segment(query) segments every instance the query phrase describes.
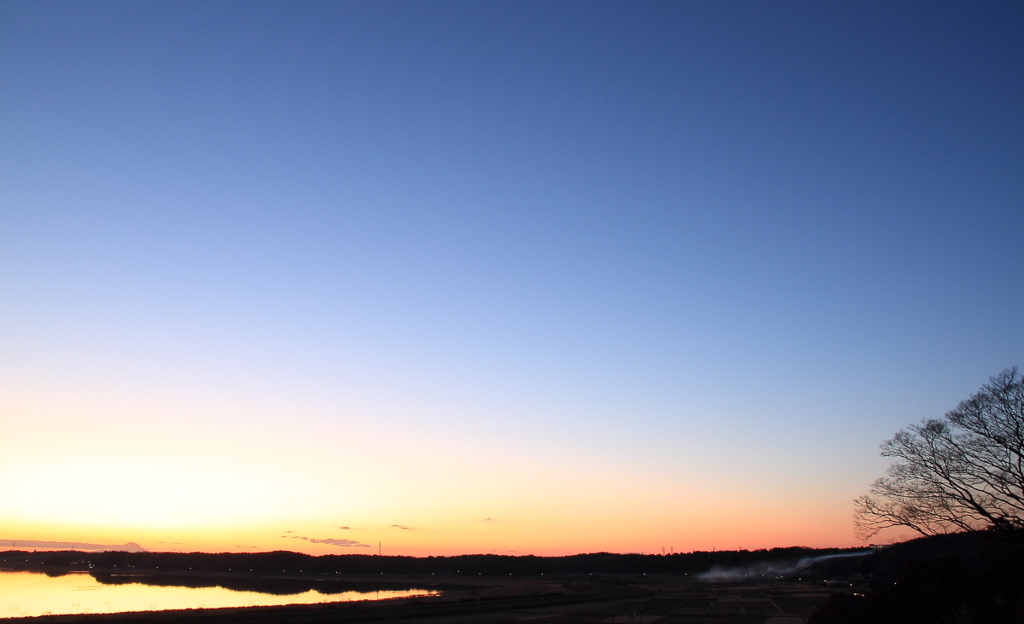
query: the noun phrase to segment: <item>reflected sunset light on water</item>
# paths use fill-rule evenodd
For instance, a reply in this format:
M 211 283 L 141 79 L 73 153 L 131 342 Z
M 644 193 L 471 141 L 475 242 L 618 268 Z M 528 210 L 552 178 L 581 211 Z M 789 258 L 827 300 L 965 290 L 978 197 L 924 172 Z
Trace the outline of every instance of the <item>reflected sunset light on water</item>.
M 0 618 L 69 614 L 94 614 L 160 610 L 229 608 L 387 599 L 440 594 L 435 590 L 387 590 L 364 592 L 321 593 L 315 590 L 289 595 L 275 595 L 257 592 L 231 590 L 220 587 L 191 588 L 187 587 L 150 586 L 139 583 L 109 585 L 101 583 L 86 572 L 76 572 L 54 577 L 34 572 L 14 571 L 0 571 Z

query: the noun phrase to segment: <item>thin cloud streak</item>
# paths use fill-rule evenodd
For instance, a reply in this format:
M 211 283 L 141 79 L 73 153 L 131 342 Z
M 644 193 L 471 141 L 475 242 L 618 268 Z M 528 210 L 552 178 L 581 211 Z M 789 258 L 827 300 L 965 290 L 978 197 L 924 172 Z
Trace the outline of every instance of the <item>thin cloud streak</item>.
M 369 548 L 370 546 L 355 540 L 328 538 L 322 539 L 316 538 L 312 538 L 305 536 L 292 535 L 290 536 L 281 536 L 282 538 L 293 539 L 297 539 L 316 544 L 324 544 L 347 548 L 351 547 L 360 548 Z

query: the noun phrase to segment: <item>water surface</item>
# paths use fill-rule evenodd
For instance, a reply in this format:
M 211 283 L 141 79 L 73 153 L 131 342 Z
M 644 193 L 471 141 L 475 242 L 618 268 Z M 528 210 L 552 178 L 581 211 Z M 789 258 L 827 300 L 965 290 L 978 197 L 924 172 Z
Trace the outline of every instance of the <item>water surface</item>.
M 440 594 L 437 590 L 416 589 L 365 591 L 337 591 L 329 585 L 324 585 L 323 591 L 312 589 L 284 595 L 280 592 L 242 591 L 217 587 L 154 586 L 143 582 L 161 578 L 126 575 L 107 576 L 102 583 L 88 572 L 74 572 L 59 576 L 23 571 L 0 571 L 0 618 L 48 615 L 184 609 L 287 605 L 383 599 Z M 205 583 L 216 579 L 202 576 Z

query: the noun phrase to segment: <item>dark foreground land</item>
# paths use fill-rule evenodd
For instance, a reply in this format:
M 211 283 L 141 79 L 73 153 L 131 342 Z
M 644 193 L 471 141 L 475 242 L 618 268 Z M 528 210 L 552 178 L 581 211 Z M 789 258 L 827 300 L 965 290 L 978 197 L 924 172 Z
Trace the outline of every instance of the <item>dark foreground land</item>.
M 222 624 L 249 623 L 316 624 L 337 623 L 478 624 L 528 622 L 551 624 L 583 623 L 744 624 L 803 624 L 815 608 L 826 601 L 834 589 L 809 583 L 784 581 L 732 583 L 711 583 L 668 575 L 644 575 L 592 579 L 588 577 L 537 578 L 470 584 L 446 591 L 442 597 L 253 608 L 144 612 L 98 615 L 71 615 L 13 619 L 7 621 L 58 624 L 112 622 L 120 624 Z M 431 586 L 430 577 L 408 580 L 421 586 Z
M 214 586 L 287 595 L 314 588 L 328 594 L 347 589 L 437 589 L 442 595 L 390 600 L 267 607 L 56 616 L 5 620 L 50 624 L 95 623 L 230 624 L 242 622 L 296 624 L 345 623 L 466 624 L 537 622 L 544 624 L 586 623 L 747 624 L 1024 624 L 1024 533 L 1023 529 L 957 534 L 918 539 L 865 554 L 792 548 L 757 552 L 693 553 L 668 557 L 600 554 L 550 558 L 479 555 L 449 558 L 310 557 L 291 552 L 236 555 L 149 553 L 0 553 L 0 567 L 29 569 L 54 575 L 86 569 L 102 583 L 135 582 L 156 585 Z M 717 582 L 696 578 L 711 569 L 718 570 Z

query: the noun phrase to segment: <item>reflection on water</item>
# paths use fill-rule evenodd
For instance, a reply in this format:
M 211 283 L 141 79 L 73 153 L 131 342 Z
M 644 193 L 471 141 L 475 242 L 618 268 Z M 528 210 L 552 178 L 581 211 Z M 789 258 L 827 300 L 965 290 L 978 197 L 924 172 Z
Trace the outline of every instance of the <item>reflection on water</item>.
M 354 591 L 337 582 L 309 580 L 273 580 L 254 578 L 176 577 L 129 575 L 102 575 L 100 580 L 86 572 L 75 572 L 60 576 L 20 571 L 0 571 L 0 618 L 32 616 L 51 614 L 106 613 L 179 609 L 267 606 L 382 599 L 439 594 L 434 590 L 412 589 L 390 589 Z

